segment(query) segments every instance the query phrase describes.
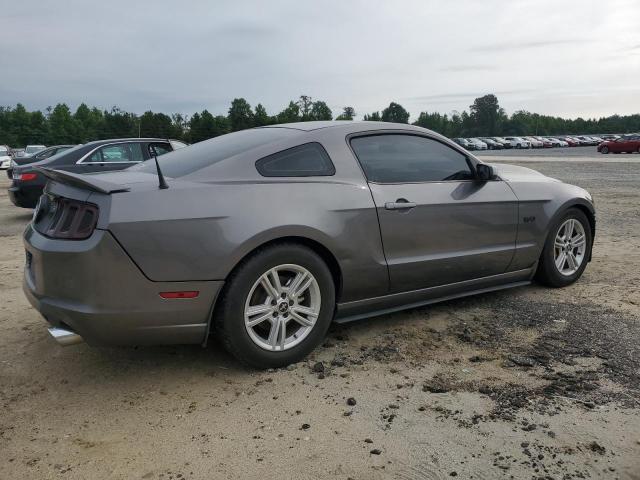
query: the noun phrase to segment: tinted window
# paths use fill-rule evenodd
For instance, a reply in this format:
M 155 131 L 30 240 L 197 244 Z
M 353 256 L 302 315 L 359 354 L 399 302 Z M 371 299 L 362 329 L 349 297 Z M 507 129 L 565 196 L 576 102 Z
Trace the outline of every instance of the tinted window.
M 160 156 L 164 154 L 172 151 L 172 150 L 169 144 L 165 143 L 155 143 L 149 145 L 149 152 L 152 157 L 155 155 Z
M 329 176 L 335 174 L 335 169 L 328 155 L 322 146 L 317 143 L 308 143 L 270 155 L 261 159 L 256 162 L 256 167 L 259 173 L 264 176 L 269 177 L 322 176 Z
M 238 154 L 248 151 L 259 146 L 268 144 L 290 136 L 300 135 L 298 130 L 283 128 L 258 128 L 235 132 L 194 144 L 186 148 L 179 149 L 165 155 L 158 159 L 163 173 L 167 177 L 175 178 L 187 175 L 207 167 Z M 155 163 L 151 161 L 131 168 L 142 172 L 156 173 Z
M 142 145 L 139 143 L 134 143 L 130 144 L 126 144 L 108 145 L 100 148 L 87 158 L 83 162 L 98 163 L 112 163 L 135 162 L 140 162 L 144 160 L 142 149 Z
M 465 156 L 457 151 L 437 141 L 418 136 L 390 134 L 384 135 L 352 138 L 351 144 L 369 181 L 381 183 L 402 183 L 472 179 L 473 176 Z

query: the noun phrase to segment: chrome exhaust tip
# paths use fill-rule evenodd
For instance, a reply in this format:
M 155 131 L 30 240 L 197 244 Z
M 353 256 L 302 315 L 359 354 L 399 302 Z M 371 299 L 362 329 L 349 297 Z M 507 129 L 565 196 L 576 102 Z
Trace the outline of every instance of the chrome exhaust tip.
M 77 344 L 84 342 L 81 336 L 74 332 L 69 330 L 57 327 L 49 327 L 48 330 L 50 334 L 58 344 L 65 346 Z

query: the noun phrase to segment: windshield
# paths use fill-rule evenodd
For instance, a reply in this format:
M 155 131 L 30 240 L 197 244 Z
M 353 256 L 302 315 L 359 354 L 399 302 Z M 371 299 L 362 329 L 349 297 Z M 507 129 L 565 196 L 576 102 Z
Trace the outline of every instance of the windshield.
M 0 156 L 7 156 L 8 154 L 8 150 L 4 148 L 0 148 Z
M 28 146 L 25 150 L 26 153 L 29 154 L 35 153 L 40 151 L 44 149 L 46 147 L 42 146 Z
M 259 128 L 240 131 L 220 136 L 165 154 L 157 159 L 165 176 L 175 178 L 184 176 L 251 149 L 277 141 L 287 137 L 299 134 L 298 130 L 283 128 Z M 129 169 L 151 173 L 156 173 L 155 161 L 146 161 Z

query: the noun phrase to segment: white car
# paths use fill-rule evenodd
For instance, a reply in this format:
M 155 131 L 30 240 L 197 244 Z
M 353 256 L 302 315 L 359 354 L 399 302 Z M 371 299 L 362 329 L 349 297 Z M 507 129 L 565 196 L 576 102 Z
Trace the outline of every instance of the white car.
M 487 150 L 488 148 L 487 144 L 479 139 L 477 138 L 467 138 L 466 140 L 471 143 L 475 145 L 477 151 L 478 150 Z
M 4 170 L 8 169 L 11 165 L 11 161 L 12 159 L 9 153 L 9 149 L 7 146 L 1 145 L 0 146 L 0 170 Z
M 527 136 L 528 137 L 523 137 L 523 139 L 529 141 L 532 148 L 541 148 L 544 146 L 543 142 L 533 137 Z
M 549 141 L 551 141 L 554 147 L 567 147 L 569 146 L 568 142 L 564 141 L 564 140 L 552 137 L 547 137 Z
M 505 137 L 505 138 L 510 144 L 512 148 L 529 148 L 531 147 L 531 143 L 527 140 L 524 139 L 520 137 Z
M 46 146 L 42 145 L 27 145 L 25 149 L 25 156 L 30 156 L 46 148 Z

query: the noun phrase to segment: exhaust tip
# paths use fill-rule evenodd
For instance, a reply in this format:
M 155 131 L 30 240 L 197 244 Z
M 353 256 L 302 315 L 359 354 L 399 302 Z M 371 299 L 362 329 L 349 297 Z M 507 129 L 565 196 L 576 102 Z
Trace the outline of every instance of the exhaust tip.
M 58 344 L 65 346 L 77 344 L 83 342 L 82 337 L 73 331 L 57 327 L 49 327 L 48 330 L 50 334 Z

